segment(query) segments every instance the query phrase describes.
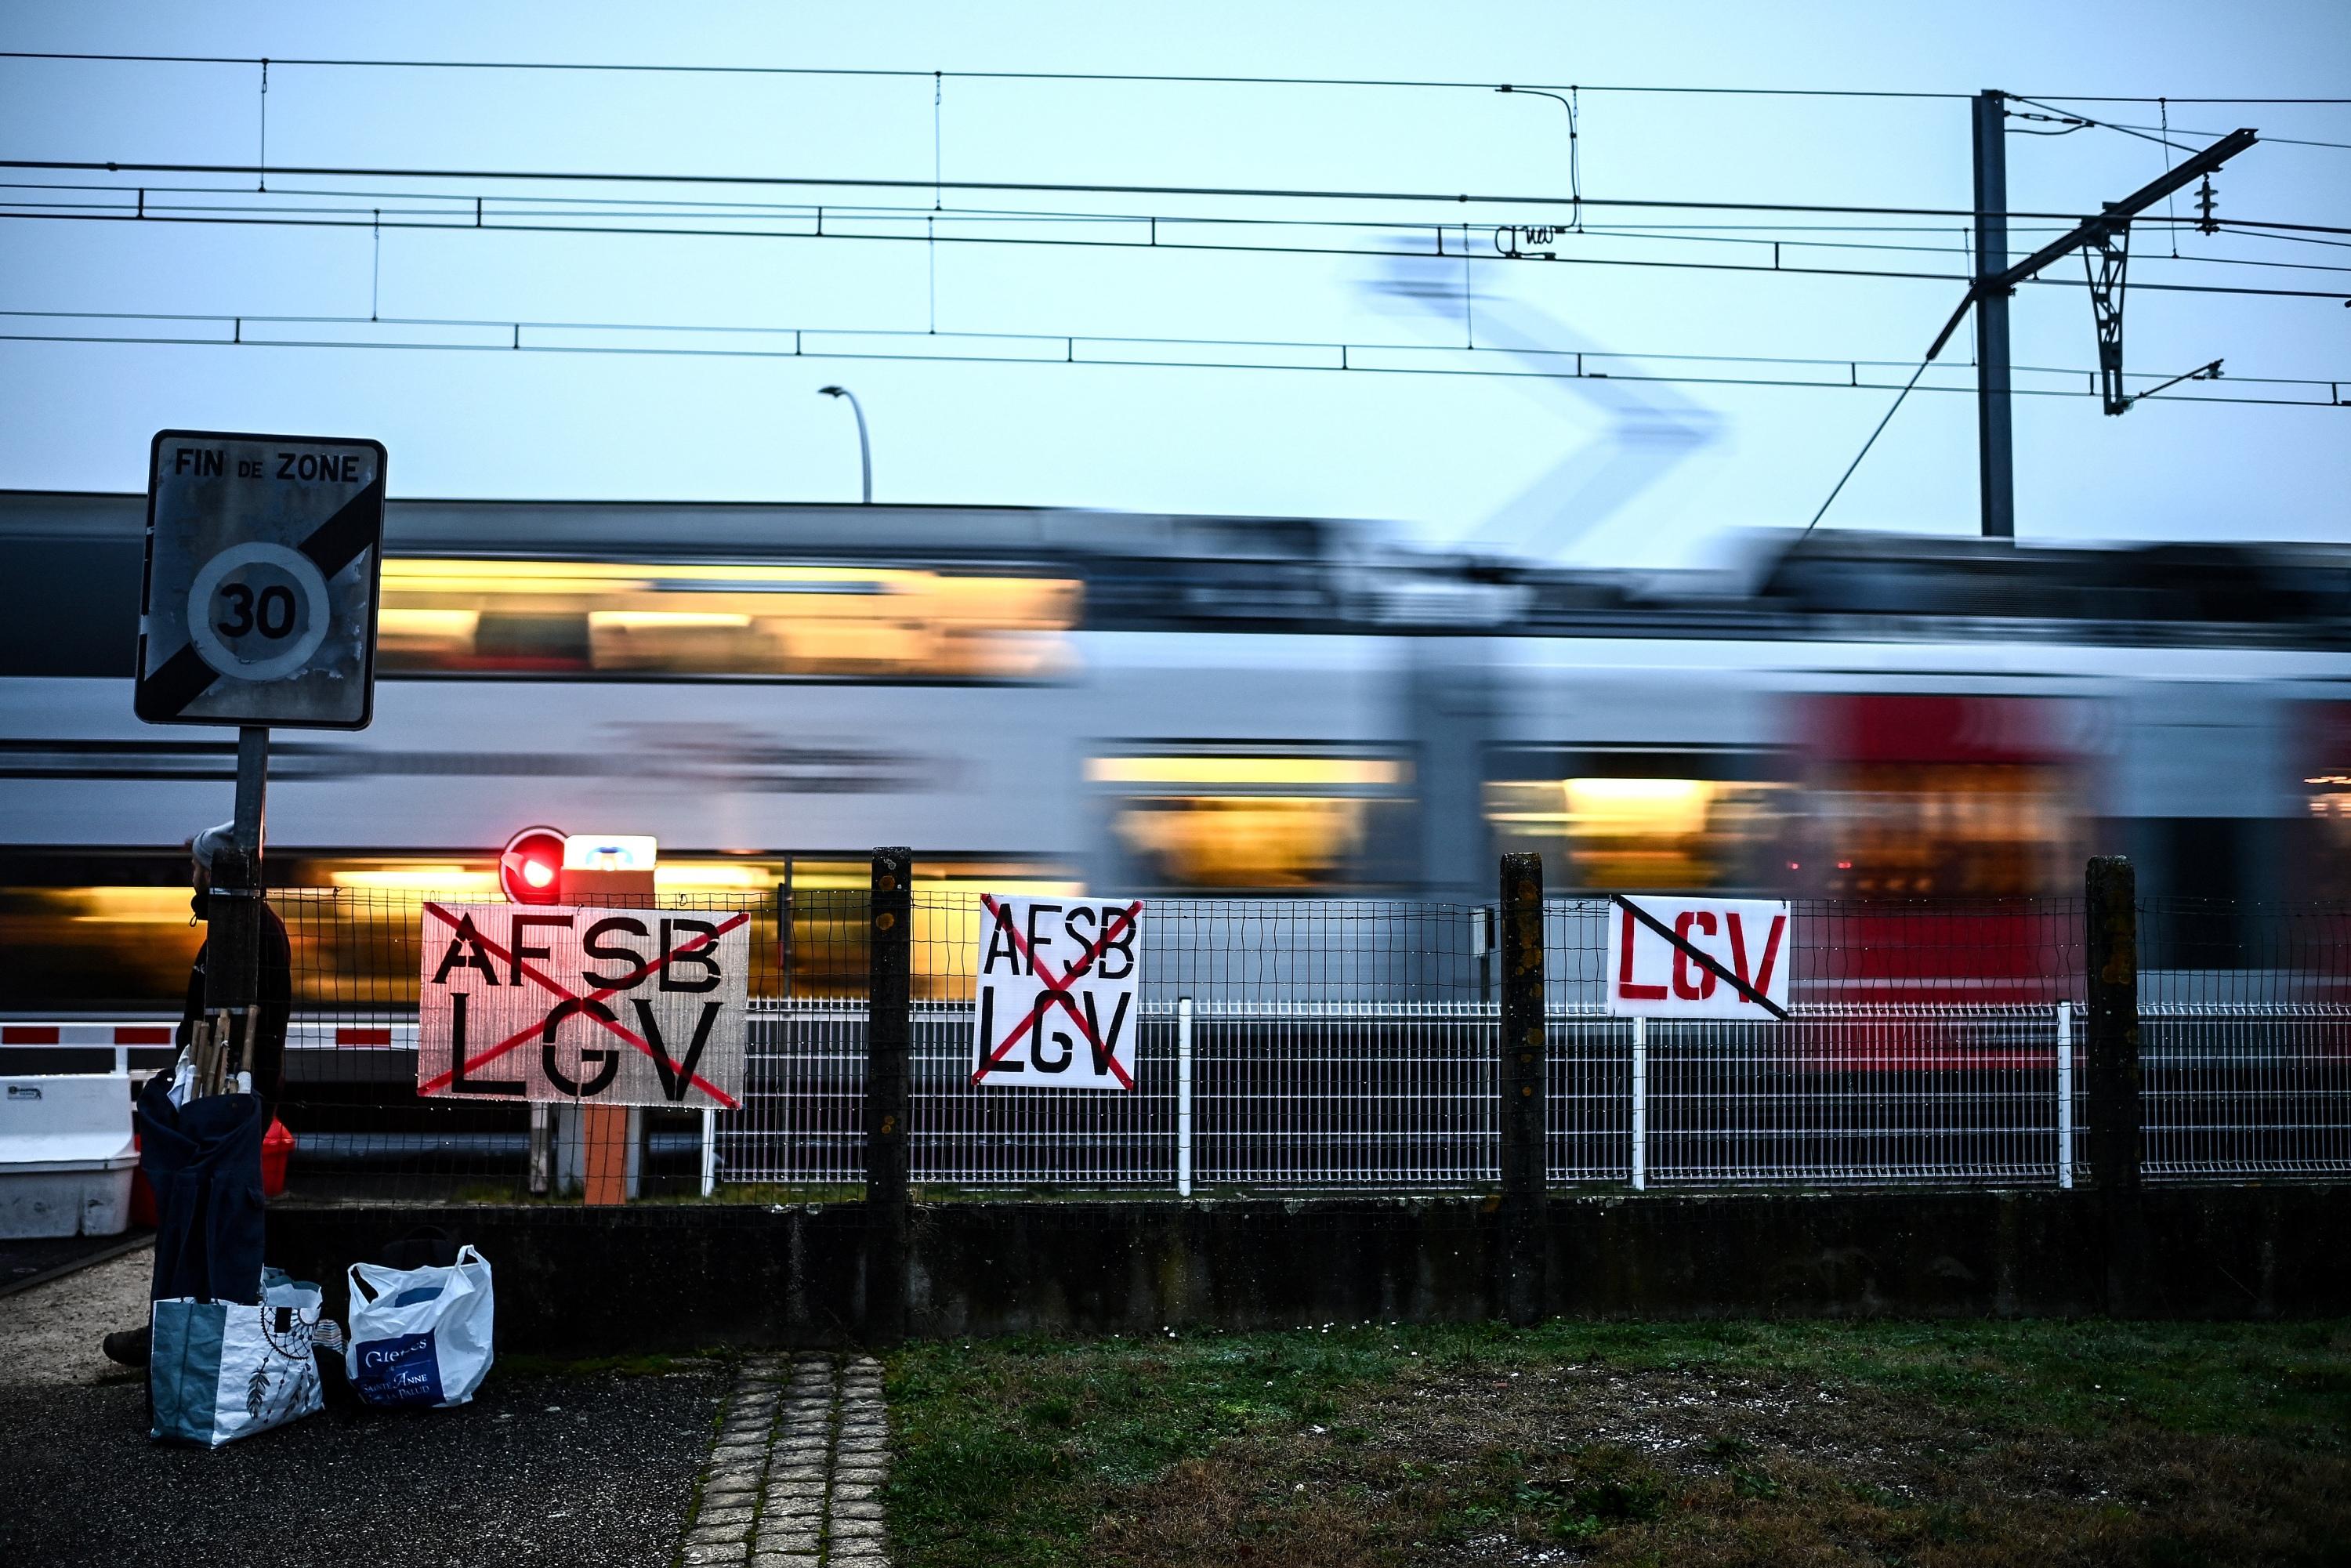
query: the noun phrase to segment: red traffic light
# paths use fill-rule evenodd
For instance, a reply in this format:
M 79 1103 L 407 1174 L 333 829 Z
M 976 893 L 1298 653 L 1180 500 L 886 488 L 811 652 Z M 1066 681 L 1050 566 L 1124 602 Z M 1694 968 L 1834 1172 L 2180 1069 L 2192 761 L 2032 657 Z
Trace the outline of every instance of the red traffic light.
M 549 904 L 559 902 L 559 873 L 563 862 L 565 835 L 556 829 L 540 826 L 524 829 L 511 837 L 501 854 L 499 870 L 502 887 L 509 901 L 523 904 Z

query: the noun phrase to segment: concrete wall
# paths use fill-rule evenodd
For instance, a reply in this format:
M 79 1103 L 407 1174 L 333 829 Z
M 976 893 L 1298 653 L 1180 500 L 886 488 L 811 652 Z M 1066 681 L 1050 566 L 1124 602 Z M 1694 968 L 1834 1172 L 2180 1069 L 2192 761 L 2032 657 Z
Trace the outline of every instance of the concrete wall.
M 1499 1227 L 1489 1198 L 1356 1198 L 1296 1200 L 956 1203 L 915 1207 L 907 1267 L 910 1332 L 924 1338 L 1017 1333 L 1145 1333 L 1187 1324 L 1248 1329 L 1350 1321 L 1470 1321 L 1494 1315 Z M 1548 1302 L 1552 1312 L 1588 1317 L 2093 1315 L 2109 1307 L 2098 1194 L 2057 1192 L 1554 1197 L 1548 1207 Z M 501 1349 L 575 1357 L 719 1343 L 823 1344 L 856 1342 L 864 1315 L 862 1208 L 844 1204 L 800 1207 L 346 1206 L 272 1209 L 269 1259 L 328 1287 L 331 1315 L 342 1315 L 342 1268 L 419 1224 L 436 1224 L 480 1248 L 494 1265 Z M 2306 1186 L 2161 1189 L 2144 1198 L 2150 1281 L 2143 1300 L 2113 1303 L 2126 1316 L 2272 1318 L 2351 1312 L 2351 1188 Z

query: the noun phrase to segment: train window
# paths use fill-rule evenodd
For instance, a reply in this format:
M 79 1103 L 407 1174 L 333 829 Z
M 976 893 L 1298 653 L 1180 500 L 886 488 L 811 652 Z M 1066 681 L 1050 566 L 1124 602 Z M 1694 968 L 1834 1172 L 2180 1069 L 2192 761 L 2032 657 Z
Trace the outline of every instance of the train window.
M 0 676 L 127 677 L 132 671 L 141 570 L 141 546 L 137 538 L 0 538 L 0 580 L 14 585 L 37 584 L 37 591 L 13 594 L 7 615 L 0 616 Z
M 1782 780 L 1734 776 L 1758 771 L 1761 759 L 1728 753 L 1636 752 L 1503 754 L 1489 770 L 1507 774 L 1484 785 L 1485 814 L 1501 850 L 1541 852 L 1548 879 L 1560 888 L 1598 890 L 1740 888 L 1768 884 L 1785 821 L 1791 788 Z
M 2315 853 L 2307 860 L 2303 873 L 2306 895 L 2321 899 L 2351 899 L 2351 771 L 2317 775 L 2306 780 L 2308 810 L 2315 834 Z
M 73 1010 L 149 1011 L 177 1019 L 188 983 L 190 966 L 204 933 L 192 919 L 191 888 L 181 885 L 0 886 L 0 950 L 9 956 L 0 967 L 0 1009 L 35 1013 L 60 1007 Z
M 1005 575 L 964 575 L 918 569 L 406 558 L 384 562 L 378 664 L 385 672 L 552 673 L 678 675 L 816 675 L 887 677 L 1038 678 L 1061 674 L 1071 664 L 1065 634 L 1078 620 L 1081 588 L 1075 580 Z
M 2351 704 L 2304 704 L 2296 728 L 2304 738 L 2301 783 L 2307 816 L 2307 852 L 2297 856 L 2292 889 L 2299 896 L 2320 899 L 2351 899 Z
M 1406 812 L 1409 768 L 1394 758 L 1327 754 L 1170 752 L 1153 755 L 1101 756 L 1089 760 L 1086 777 L 1108 795 L 1114 846 L 1134 867 L 1130 875 L 1144 886 L 1197 889 L 1353 888 L 1394 879 Z
M 2073 811 L 2070 776 L 2058 767 L 2010 764 L 1862 764 L 1841 768 L 1815 798 L 1814 875 L 1792 864 L 1792 880 L 1833 896 L 2001 896 L 2068 893 L 2078 883 L 2083 852 Z
M 205 934 L 193 919 L 186 884 L 16 884 L 0 886 L 0 946 L 13 960 L 0 967 L 0 1009 L 22 1014 L 97 1012 L 172 1019 L 180 1015 L 192 960 Z M 271 862 L 292 946 L 296 1006 L 399 1011 L 414 1007 L 418 977 L 415 941 L 424 898 L 500 902 L 496 866 L 491 859 L 284 856 Z M 759 855 L 674 859 L 656 869 L 657 893 L 728 901 L 752 914 L 754 995 L 862 996 L 867 984 L 870 864 Z M 968 951 L 977 929 L 979 892 L 1051 894 L 1083 891 L 1063 867 L 1030 862 L 921 861 L 915 880 L 916 996 L 939 999 L 969 995 Z M 778 892 L 789 882 L 789 927 L 779 929 Z
M 2047 698 L 1925 695 L 1827 695 L 1813 699 L 1807 721 L 1813 764 L 1813 831 L 1804 855 L 1790 857 L 1789 882 L 1833 896 L 1889 897 L 2045 895 L 2078 890 L 2085 840 L 2080 769 L 2066 740 L 2078 716 L 2073 705 Z

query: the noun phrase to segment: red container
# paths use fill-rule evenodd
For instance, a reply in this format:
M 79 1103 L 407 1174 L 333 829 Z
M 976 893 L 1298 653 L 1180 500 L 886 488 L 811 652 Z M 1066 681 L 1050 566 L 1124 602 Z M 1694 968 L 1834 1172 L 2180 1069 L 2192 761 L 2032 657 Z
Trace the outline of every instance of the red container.
M 281 1122 L 273 1118 L 263 1140 L 261 1156 L 264 1195 L 271 1198 L 282 1195 L 286 1187 L 288 1159 L 298 1143 L 296 1137 Z
M 274 1118 L 263 1139 L 261 1157 L 264 1195 L 270 1197 L 280 1196 L 285 1190 L 289 1156 L 298 1145 L 296 1136 L 279 1121 Z M 143 1168 L 134 1170 L 131 1196 L 130 1218 L 131 1225 L 153 1228 L 159 1223 L 154 1197 Z M 138 1142 L 134 1134 L 134 1149 Z

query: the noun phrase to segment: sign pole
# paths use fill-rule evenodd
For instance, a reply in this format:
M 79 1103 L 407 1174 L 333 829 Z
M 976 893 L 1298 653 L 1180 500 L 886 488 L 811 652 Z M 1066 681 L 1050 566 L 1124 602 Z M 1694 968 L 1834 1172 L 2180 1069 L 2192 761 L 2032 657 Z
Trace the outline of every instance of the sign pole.
M 235 843 L 244 854 L 253 885 L 258 886 L 262 853 L 269 734 L 266 725 L 246 725 L 239 727 L 234 817 L 232 831 Z
M 225 1019 L 215 1022 L 215 1039 L 235 1039 L 238 1048 L 227 1071 L 255 1071 L 258 1065 L 259 949 L 261 935 L 262 862 L 269 730 L 266 726 L 246 725 L 239 727 L 236 775 L 231 834 L 236 855 L 224 871 L 241 866 L 242 873 L 228 883 L 232 897 L 213 904 L 226 922 L 214 921 L 211 929 L 214 961 L 207 966 L 208 991 L 219 991 L 231 1018 L 242 1017 L 243 1030 Z M 208 978 L 217 971 L 219 981 Z

